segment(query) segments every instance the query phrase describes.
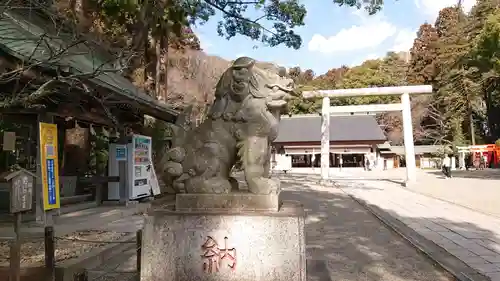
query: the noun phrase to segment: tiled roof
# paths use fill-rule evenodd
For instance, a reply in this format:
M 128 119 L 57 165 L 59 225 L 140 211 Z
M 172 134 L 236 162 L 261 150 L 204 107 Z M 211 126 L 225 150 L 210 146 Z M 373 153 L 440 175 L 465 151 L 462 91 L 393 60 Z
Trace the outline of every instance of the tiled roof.
M 440 154 L 445 152 L 447 153 L 451 153 L 452 149 L 451 148 L 447 146 L 437 145 L 415 145 L 414 149 L 416 155 L 428 154 L 426 153 Z M 404 155 L 405 153 L 405 147 L 403 146 L 391 146 L 389 151 L 384 151 L 385 154 L 392 153 L 400 155 Z
M 377 141 L 384 142 L 386 138 L 383 132 L 380 128 L 374 116 L 370 115 L 355 115 L 351 116 L 330 116 L 330 141 Z M 275 143 L 292 142 L 316 142 L 321 141 L 321 116 L 317 115 L 295 115 L 297 116 L 287 117 L 283 116 L 280 122 L 279 133 Z
M 158 101 L 137 88 L 128 80 L 117 72 L 116 68 L 100 54 L 84 40 L 75 45 L 76 39 L 64 41 L 64 38 L 72 38 L 67 34 L 53 34 L 44 27 L 44 19 L 34 14 L 25 15 L 12 9 L 5 9 L 0 16 L 0 48 L 7 53 L 21 60 L 37 63 L 42 67 L 67 69 L 72 73 L 80 75 L 86 74 L 90 76 L 89 80 L 133 102 L 146 109 L 144 113 L 163 120 L 177 118 L 178 112 L 171 107 Z M 45 22 L 45 26 L 51 25 Z

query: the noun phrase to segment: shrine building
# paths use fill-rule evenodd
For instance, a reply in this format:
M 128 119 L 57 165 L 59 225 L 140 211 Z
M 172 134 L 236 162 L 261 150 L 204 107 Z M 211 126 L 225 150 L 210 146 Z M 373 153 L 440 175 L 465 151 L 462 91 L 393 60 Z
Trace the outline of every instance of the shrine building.
M 330 125 L 329 129 L 330 139 L 330 167 L 339 167 L 342 160 L 342 167 L 363 167 L 366 156 L 376 161 L 377 157 L 378 145 L 383 145 L 386 141 L 386 137 L 376 120 L 374 115 L 361 114 L 356 115 L 330 116 Z M 310 114 L 308 115 L 282 116 L 279 127 L 279 133 L 277 138 L 273 144 L 273 163 L 278 170 L 286 170 L 292 168 L 303 168 L 320 167 L 321 159 L 321 117 L 317 114 Z

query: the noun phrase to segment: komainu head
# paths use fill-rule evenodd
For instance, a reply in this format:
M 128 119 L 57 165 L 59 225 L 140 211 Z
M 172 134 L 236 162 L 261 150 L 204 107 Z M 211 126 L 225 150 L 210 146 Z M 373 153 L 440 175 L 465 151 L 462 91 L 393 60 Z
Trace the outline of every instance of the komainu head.
M 248 57 L 240 57 L 234 61 L 230 67 L 224 72 L 217 85 L 215 95 L 217 97 L 223 96 L 229 93 L 234 100 L 239 101 L 250 95 L 256 98 L 266 98 L 276 96 L 286 98 L 295 94 L 293 80 L 285 77 L 287 71 L 271 63 L 262 63 Z

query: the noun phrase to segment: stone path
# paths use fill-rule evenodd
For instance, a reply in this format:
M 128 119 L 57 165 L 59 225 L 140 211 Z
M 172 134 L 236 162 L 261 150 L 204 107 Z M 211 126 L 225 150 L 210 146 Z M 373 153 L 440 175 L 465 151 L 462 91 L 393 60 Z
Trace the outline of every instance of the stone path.
M 388 229 L 378 220 L 351 198 L 337 188 L 325 188 L 311 183 L 315 181 L 305 177 L 301 180 L 290 179 L 285 175 L 282 182 L 283 189 L 282 198 L 286 200 L 297 200 L 303 203 L 307 211 L 306 228 L 307 259 L 308 265 L 307 272 L 309 281 L 373 281 L 377 280 L 392 281 L 448 281 L 454 279 L 440 269 L 433 266 L 429 259 L 419 253 L 399 236 Z
M 488 170 L 470 171 L 452 171 L 453 178 L 447 180 L 443 179 L 439 171 L 421 171 L 417 175 L 419 184 L 406 187 L 412 191 L 444 200 L 456 204 L 487 214 L 493 215 L 500 218 L 500 206 L 499 202 L 500 194 L 500 170 L 496 169 L 486 169 Z
M 494 281 L 500 281 L 500 218 L 482 213 L 437 199 L 410 191 L 401 187 L 398 183 L 390 182 L 386 180 L 340 180 L 341 189 L 351 195 L 383 209 L 428 239 L 432 241 L 473 268 L 489 277 Z M 452 185 L 452 179 L 447 182 Z
M 431 170 L 425 170 L 417 169 L 417 183 L 405 188 L 414 192 L 433 197 L 487 214 L 493 215 L 500 218 L 500 204 L 497 203 L 500 197 L 500 169 L 489 169 L 474 171 L 452 171 L 453 179 L 444 179 L 441 171 Z M 332 168 L 330 173 L 333 179 L 344 178 L 348 178 L 356 181 L 360 179 L 373 180 L 384 180 L 388 182 L 397 182 L 402 183 L 406 176 L 405 168 L 386 170 L 388 171 L 365 171 L 361 168 L 347 168 L 340 171 L 336 168 Z

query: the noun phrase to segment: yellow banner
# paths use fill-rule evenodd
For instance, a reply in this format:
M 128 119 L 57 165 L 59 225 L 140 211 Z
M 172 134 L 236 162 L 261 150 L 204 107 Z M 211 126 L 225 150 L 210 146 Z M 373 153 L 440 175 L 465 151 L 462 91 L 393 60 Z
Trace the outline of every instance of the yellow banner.
M 57 125 L 53 124 L 45 123 L 40 122 L 39 126 L 40 134 L 40 147 L 41 171 L 43 187 L 43 202 L 44 210 L 56 209 L 60 208 L 60 195 L 59 182 L 58 159 Z

